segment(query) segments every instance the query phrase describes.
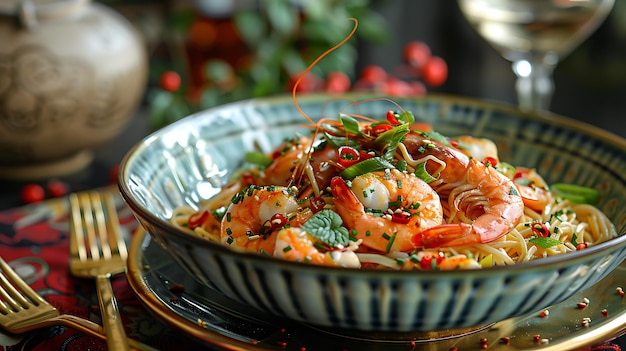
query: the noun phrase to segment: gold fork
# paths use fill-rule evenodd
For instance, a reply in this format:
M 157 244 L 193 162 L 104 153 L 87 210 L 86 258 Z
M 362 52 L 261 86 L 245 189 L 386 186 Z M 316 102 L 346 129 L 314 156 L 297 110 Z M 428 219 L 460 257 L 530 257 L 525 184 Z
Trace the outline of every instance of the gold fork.
M 59 325 L 71 328 L 92 336 L 105 340 L 104 330 L 101 326 L 91 321 L 67 314 L 60 314 L 58 310 L 32 289 L 4 260 L 0 257 L 0 324 L 7 332 L 18 334 L 42 328 Z M 129 343 L 133 349 L 142 350 L 156 350 L 151 347 L 133 339 L 129 339 Z
M 98 298 L 109 350 L 128 350 L 128 344 L 115 296 L 112 290 L 110 279 L 111 275 L 125 272 L 127 255 L 126 245 L 119 229 L 119 224 L 112 192 L 88 191 L 90 192 L 73 193 L 69 195 L 71 217 L 70 254 L 70 269 L 73 275 L 82 278 L 95 278 L 98 294 Z

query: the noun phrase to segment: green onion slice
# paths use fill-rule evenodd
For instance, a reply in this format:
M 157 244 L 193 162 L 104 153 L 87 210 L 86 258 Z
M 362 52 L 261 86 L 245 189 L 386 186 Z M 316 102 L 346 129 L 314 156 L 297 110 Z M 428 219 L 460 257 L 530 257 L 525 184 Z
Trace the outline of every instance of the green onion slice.
M 340 176 L 344 179 L 350 180 L 360 175 L 376 171 L 387 169 L 393 169 L 395 168 L 393 164 L 381 157 L 375 157 L 359 162 L 347 168 L 340 173 Z
M 398 146 L 405 136 L 410 130 L 408 124 L 402 124 L 391 129 L 379 135 L 374 141 L 375 145 L 380 146 L 384 146 L 385 148 L 384 158 L 389 161 L 392 161 L 395 153 Z
M 529 243 L 530 242 L 544 249 L 547 249 L 554 246 L 562 244 L 562 242 L 558 240 L 554 239 L 550 237 L 534 237 L 529 239 Z
M 274 160 L 270 157 L 269 157 L 263 153 L 258 151 L 250 151 L 245 154 L 244 158 L 245 162 L 246 162 L 258 165 L 262 167 L 266 167 L 270 165 L 273 161 Z
M 341 113 L 340 112 L 338 119 L 341 122 L 345 129 L 347 133 L 349 133 L 357 135 L 361 135 L 361 133 L 358 122 L 356 119 L 348 115 Z
M 550 186 L 550 189 L 558 196 L 566 199 L 574 203 L 581 204 L 585 204 L 596 205 L 599 200 L 599 192 L 592 188 L 572 184 L 564 183 L 558 183 Z
M 429 174 L 425 167 L 425 162 L 424 162 L 417 165 L 414 172 L 417 177 L 421 179 L 426 183 L 430 183 L 438 179 Z
M 360 145 L 358 141 L 354 139 L 344 137 L 334 136 L 327 133 L 325 133 L 325 137 L 327 142 L 328 142 L 336 148 L 338 148 L 342 146 L 349 146 L 355 149 L 360 150 Z

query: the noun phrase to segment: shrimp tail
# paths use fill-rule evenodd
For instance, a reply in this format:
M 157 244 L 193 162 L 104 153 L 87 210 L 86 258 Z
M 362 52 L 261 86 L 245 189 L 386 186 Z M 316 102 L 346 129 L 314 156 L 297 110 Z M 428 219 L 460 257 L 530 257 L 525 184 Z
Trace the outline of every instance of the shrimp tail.
M 456 224 L 443 224 L 432 227 L 415 234 L 412 238 L 412 243 L 417 247 L 432 248 L 456 246 L 469 245 L 481 242 L 482 241 L 479 234 L 474 231 L 471 224 L 463 223 Z
M 330 182 L 330 186 L 335 202 L 346 202 L 348 208 L 356 209 L 358 210 L 364 207 L 346 183 L 341 177 L 333 177 Z

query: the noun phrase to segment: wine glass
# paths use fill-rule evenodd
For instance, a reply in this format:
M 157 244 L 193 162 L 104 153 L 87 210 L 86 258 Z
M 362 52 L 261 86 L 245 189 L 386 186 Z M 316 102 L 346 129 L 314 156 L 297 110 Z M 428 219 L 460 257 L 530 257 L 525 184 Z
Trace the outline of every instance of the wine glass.
M 463 14 L 475 31 L 506 59 L 512 62 L 513 71 L 516 75 L 516 88 L 519 106 L 524 109 L 535 110 L 548 110 L 554 86 L 552 73 L 559 60 L 571 53 L 579 44 L 590 36 L 605 19 L 613 7 L 614 0 L 459 0 L 459 6 Z

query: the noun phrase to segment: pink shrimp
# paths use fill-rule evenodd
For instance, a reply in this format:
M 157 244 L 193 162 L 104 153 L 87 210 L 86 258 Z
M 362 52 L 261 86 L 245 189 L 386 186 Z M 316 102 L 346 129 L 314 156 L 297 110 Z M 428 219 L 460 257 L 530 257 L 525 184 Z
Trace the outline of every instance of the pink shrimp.
M 310 174 L 314 176 L 313 182 L 318 189 L 322 189 L 328 186 L 331 178 L 339 172 L 335 166 L 338 155 L 337 149 L 329 145 L 318 149 L 312 150 L 312 140 L 303 136 L 292 141 L 287 141 L 277 148 L 272 155 L 274 160 L 263 172 L 263 177 L 260 183 L 267 185 L 287 185 L 296 183 L 305 171 L 307 167 L 311 168 Z
M 293 193 L 288 188 L 277 186 L 250 186 L 235 195 L 222 219 L 220 234 L 221 242 L 235 248 L 259 252 L 273 253 L 276 241 L 276 233 L 286 225 L 300 226 L 311 215 L 310 211 L 302 211 Z
M 494 168 L 483 164 L 474 158 L 470 158 L 458 150 L 417 133 L 409 133 L 403 142 L 414 166 L 424 162 L 426 171 L 437 179 L 430 184 L 445 201 L 447 199 L 448 223 L 429 228 L 414 235 L 412 241 L 415 246 L 431 248 L 467 245 L 492 242 L 503 236 L 516 226 L 523 214 L 524 204 L 513 182 Z
M 332 249 L 325 251 L 320 250 L 317 246 L 319 241 L 301 228 L 293 227 L 287 227 L 280 230 L 276 236 L 275 246 L 273 256 L 288 260 L 323 265 L 347 267 L 360 268 L 360 262 L 354 251 L 349 248 Z
M 331 189 L 336 212 L 342 217 L 344 224 L 357 238 L 363 240 L 363 245 L 380 252 L 410 251 L 415 248 L 412 242 L 412 237 L 427 228 L 441 224 L 443 216 L 440 199 L 436 192 L 423 181 L 414 175 L 396 170 L 392 170 L 388 172 L 374 172 L 359 176 L 352 180 L 352 188 L 349 188 L 343 179 L 336 177 L 331 180 Z
M 539 212 L 543 212 L 543 210 L 551 200 L 551 197 L 549 192 L 549 188 L 546 182 L 535 170 L 522 167 L 518 167 L 514 178 L 514 182 L 520 194 L 525 205 L 529 208 Z

